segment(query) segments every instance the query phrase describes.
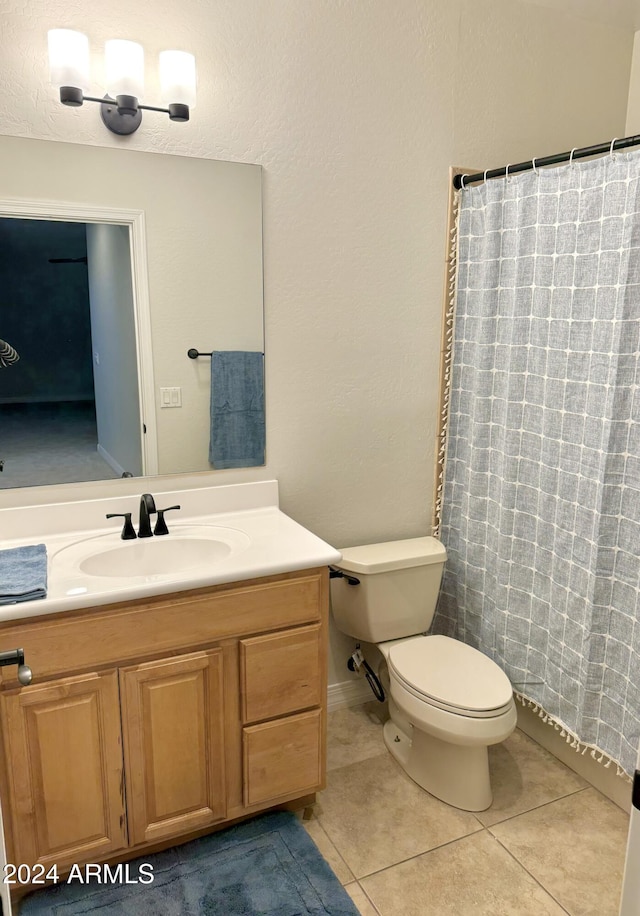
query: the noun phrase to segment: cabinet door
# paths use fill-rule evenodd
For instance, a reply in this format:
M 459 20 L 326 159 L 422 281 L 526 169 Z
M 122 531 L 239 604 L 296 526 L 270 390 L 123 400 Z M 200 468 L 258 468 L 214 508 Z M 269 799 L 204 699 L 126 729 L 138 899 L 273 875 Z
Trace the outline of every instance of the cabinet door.
M 224 756 L 223 649 L 215 649 L 120 669 L 121 683 L 128 819 L 131 844 L 162 840 L 200 829 L 224 818 L 226 814 Z
M 124 805 L 123 765 L 117 671 L 106 671 L 62 679 L 49 684 L 8 691 L 0 697 L 10 800 L 14 863 L 57 865 L 62 868 L 76 862 L 95 861 L 127 845 Z

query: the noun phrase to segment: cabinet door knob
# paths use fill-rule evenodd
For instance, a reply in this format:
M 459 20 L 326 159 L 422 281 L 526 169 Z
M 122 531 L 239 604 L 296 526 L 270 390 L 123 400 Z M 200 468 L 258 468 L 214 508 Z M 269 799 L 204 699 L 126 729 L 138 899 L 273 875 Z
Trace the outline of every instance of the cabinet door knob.
M 32 682 L 32 672 L 29 666 L 25 664 L 24 657 L 24 650 L 21 648 L 0 653 L 0 667 L 11 665 L 18 665 L 17 679 L 24 687 Z
M 32 680 L 32 671 L 30 667 L 25 664 L 21 664 L 23 665 L 19 665 L 17 675 L 18 680 L 24 687 L 30 684 Z

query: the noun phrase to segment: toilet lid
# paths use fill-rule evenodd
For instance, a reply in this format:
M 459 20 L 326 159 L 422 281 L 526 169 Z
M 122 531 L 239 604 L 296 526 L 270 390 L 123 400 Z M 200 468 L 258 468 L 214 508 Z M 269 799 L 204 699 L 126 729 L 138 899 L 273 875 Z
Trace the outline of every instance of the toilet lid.
M 513 690 L 508 678 L 495 662 L 478 650 L 459 641 L 445 636 L 426 636 L 397 643 L 390 648 L 388 659 L 389 669 L 411 690 L 440 706 L 471 715 L 489 715 L 493 712 L 498 713 L 511 702 Z

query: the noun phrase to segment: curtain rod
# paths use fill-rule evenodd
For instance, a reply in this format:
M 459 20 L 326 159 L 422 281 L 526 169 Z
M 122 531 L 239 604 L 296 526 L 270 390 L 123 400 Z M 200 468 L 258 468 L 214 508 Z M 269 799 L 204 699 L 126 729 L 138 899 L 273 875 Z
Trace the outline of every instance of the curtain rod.
M 603 143 L 544 157 L 541 157 L 502 167 L 472 174 L 457 174 L 453 179 L 454 188 L 460 191 L 464 179 L 464 188 L 473 182 L 478 182 L 540 167 L 557 164 L 591 156 L 600 155 L 640 144 L 640 135 L 636 135 L 625 138 L 615 139 L 608 143 Z

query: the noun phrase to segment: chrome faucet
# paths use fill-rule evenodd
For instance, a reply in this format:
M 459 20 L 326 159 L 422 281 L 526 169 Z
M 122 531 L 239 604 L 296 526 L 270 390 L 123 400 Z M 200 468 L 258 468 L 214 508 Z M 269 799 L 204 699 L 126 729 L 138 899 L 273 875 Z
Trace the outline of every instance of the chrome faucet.
M 151 494 L 146 493 L 141 496 L 140 502 L 138 538 L 152 537 L 152 533 L 150 521 L 150 515 L 157 512 L 154 499 Z

